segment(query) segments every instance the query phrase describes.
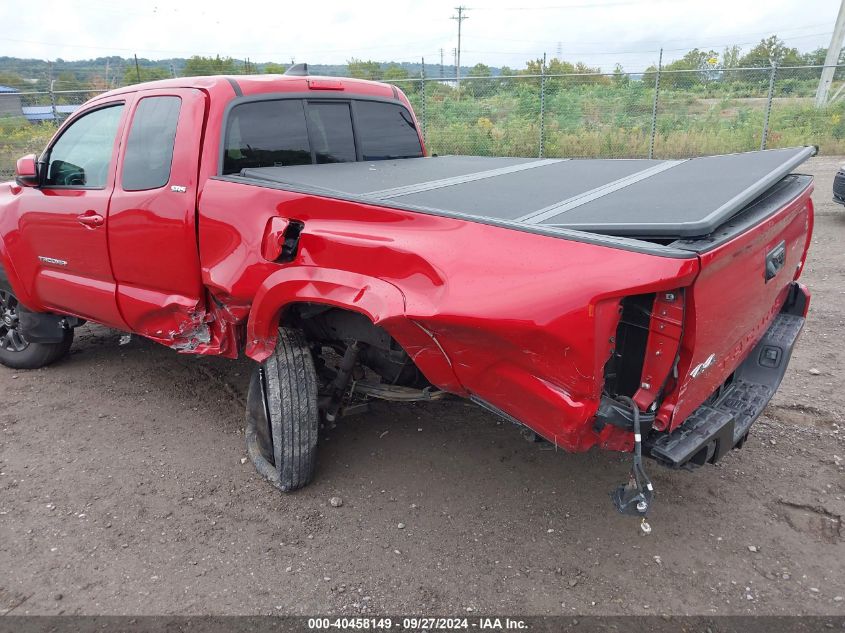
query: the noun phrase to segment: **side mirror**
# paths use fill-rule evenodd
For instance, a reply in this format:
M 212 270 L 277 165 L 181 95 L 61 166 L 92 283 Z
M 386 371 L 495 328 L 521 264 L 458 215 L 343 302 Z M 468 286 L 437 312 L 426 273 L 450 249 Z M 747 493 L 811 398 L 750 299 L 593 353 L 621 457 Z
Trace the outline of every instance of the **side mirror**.
M 26 187 L 34 187 L 38 185 L 38 174 L 37 159 L 34 154 L 30 154 L 19 159 L 16 164 L 15 176 L 15 180 L 18 185 Z

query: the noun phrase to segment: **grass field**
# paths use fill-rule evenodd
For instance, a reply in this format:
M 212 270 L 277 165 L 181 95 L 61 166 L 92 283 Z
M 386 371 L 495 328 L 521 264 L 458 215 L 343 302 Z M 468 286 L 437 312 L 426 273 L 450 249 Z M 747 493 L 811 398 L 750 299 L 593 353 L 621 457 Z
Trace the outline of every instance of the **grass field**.
M 538 156 L 542 129 L 543 155 L 554 157 L 647 157 L 651 140 L 654 87 L 647 79 L 615 81 L 606 76 L 590 77 L 564 77 L 547 79 L 541 120 L 540 79 L 536 77 L 465 79 L 459 92 L 453 85 L 429 80 L 423 92 L 420 80 L 396 82 L 408 95 L 424 128 L 429 152 L 443 154 Z M 768 70 L 756 77 L 739 81 L 683 85 L 676 79 L 659 92 L 654 143 L 655 158 L 677 158 L 760 149 L 768 101 Z M 839 99 L 823 109 L 814 107 L 815 77 L 800 79 L 784 76 L 776 82 L 769 120 L 768 148 L 817 144 L 823 154 L 845 154 L 845 101 Z M 43 149 L 56 128 L 51 123 L 31 124 L 21 117 L 0 118 L 0 179 L 12 175 L 16 158 Z

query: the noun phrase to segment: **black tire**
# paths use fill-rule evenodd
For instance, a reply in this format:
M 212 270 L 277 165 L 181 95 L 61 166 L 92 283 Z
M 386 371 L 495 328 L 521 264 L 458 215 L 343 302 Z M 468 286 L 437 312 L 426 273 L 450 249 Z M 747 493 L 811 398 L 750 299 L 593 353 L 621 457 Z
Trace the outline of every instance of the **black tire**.
M 259 472 L 282 491 L 294 491 L 311 482 L 315 471 L 319 420 L 317 397 L 317 378 L 312 355 L 302 332 L 280 327 L 275 351 L 257 370 L 251 382 L 248 401 L 247 444 L 250 456 Z
M 13 369 L 37 369 L 48 365 L 65 356 L 70 350 L 73 340 L 74 334 L 72 329 L 64 330 L 62 341 L 55 343 L 35 343 L 27 341 L 18 328 L 18 302 L 12 293 L 4 289 L 0 289 L 0 364 Z

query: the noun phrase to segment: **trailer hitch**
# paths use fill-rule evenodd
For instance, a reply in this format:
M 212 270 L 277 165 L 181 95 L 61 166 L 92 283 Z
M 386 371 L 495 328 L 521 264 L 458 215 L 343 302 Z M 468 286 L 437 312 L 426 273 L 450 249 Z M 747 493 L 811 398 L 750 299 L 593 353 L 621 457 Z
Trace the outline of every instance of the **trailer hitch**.
M 631 398 L 625 396 L 618 399 L 631 407 L 634 436 L 634 451 L 633 464 L 628 482 L 617 487 L 611 494 L 613 502 L 618 511 L 623 514 L 642 517 L 640 527 L 643 533 L 648 535 L 651 531 L 651 527 L 646 519 L 652 503 L 654 492 L 653 486 L 644 469 L 642 461 L 642 438 L 639 418 L 640 414 L 638 406 Z

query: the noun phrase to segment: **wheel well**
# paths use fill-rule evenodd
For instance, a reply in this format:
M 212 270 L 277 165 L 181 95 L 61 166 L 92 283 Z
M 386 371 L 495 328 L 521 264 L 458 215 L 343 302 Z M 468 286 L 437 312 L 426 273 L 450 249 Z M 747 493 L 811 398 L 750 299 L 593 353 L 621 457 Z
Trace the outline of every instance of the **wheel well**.
M 431 386 L 403 347 L 383 328 L 375 324 L 366 316 L 359 312 L 321 303 L 304 302 L 287 305 L 280 318 L 280 325 L 302 330 L 318 355 L 326 346 L 341 356 L 352 342 L 356 341 L 362 345 L 358 357 L 360 363 L 378 374 L 382 379 L 390 384 L 422 388 Z

